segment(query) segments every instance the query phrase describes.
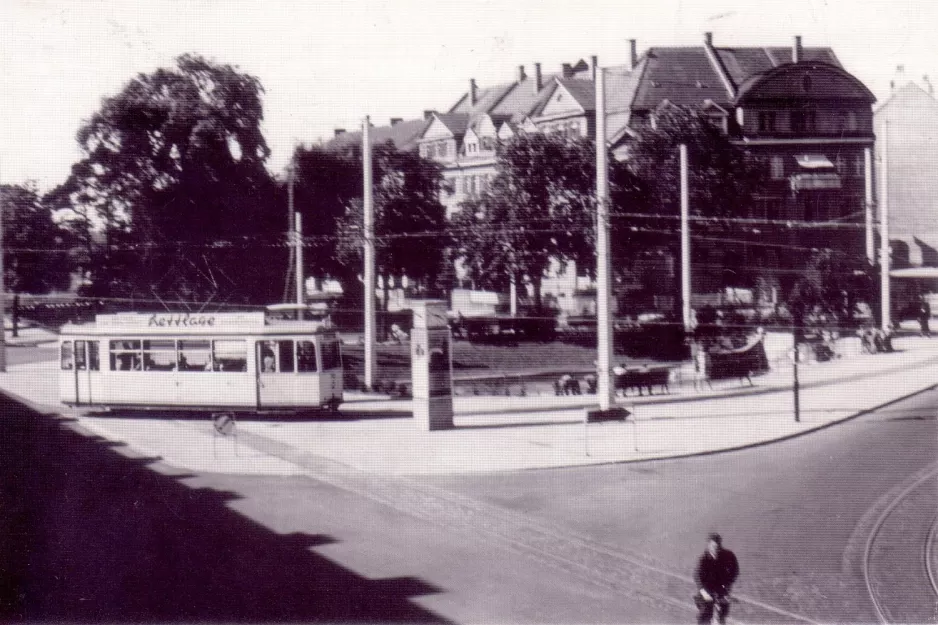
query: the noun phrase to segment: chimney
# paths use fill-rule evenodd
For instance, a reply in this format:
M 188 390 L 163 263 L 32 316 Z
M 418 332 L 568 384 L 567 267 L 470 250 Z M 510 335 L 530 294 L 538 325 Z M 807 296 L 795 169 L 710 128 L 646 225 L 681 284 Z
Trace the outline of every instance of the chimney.
M 534 63 L 535 71 L 535 80 L 533 84 L 533 91 L 535 95 L 539 93 L 543 87 L 542 80 L 542 76 L 541 63 Z
M 334 137 L 338 137 L 346 132 L 346 129 L 342 128 L 335 128 L 334 131 Z
M 572 65 L 568 63 L 562 63 L 562 74 L 563 78 L 569 78 L 573 77 L 574 71 Z
M 923 81 L 927 87 L 927 91 L 929 95 L 934 96 L 934 88 L 928 76 L 929 75 L 923 75 Z
M 594 54 L 591 58 L 591 78 L 594 84 L 597 78 L 598 66 L 598 57 Z
M 792 63 L 799 63 L 802 59 L 802 40 L 801 36 L 794 36 L 792 51 Z
M 424 120 L 430 120 L 435 112 L 434 110 L 424 110 L 423 113 Z
M 469 93 L 470 103 L 473 107 L 477 104 L 478 98 L 478 92 L 476 83 L 475 79 L 469 79 Z
M 633 70 L 637 65 L 638 61 L 637 48 L 637 39 L 629 39 L 630 47 L 630 66 Z
M 526 79 L 525 66 L 523 65 L 519 65 L 518 68 L 518 82 L 522 82 Z
M 403 118 L 392 117 L 391 119 L 390 117 L 390 126 L 394 126 L 402 122 Z
M 709 48 L 713 46 L 713 36 L 712 32 L 705 32 L 704 35 L 705 42 L 705 46 Z

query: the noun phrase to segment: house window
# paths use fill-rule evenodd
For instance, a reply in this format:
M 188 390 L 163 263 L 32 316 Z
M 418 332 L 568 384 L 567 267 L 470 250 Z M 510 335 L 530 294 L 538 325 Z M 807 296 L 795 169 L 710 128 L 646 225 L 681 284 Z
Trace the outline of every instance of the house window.
M 799 111 L 791 111 L 791 117 L 790 119 L 792 132 L 797 132 L 802 133 L 815 131 L 816 121 L 816 112 L 811 110 L 801 110 Z
M 447 151 L 445 142 L 441 142 L 437 144 L 437 156 L 442 156 L 440 157 L 446 156 Z
M 493 138 L 489 137 L 484 137 L 482 140 L 482 148 L 485 150 L 492 150 L 494 147 L 494 142 Z
M 785 172 L 784 157 L 775 155 L 771 157 L 770 166 L 771 178 L 774 180 L 779 180 L 785 178 Z
M 842 155 L 838 153 L 835 159 L 834 165 L 836 170 L 839 175 L 844 175 L 846 170 L 846 160 Z
M 774 111 L 761 111 L 759 114 L 759 132 L 774 132 L 776 128 L 776 115 Z
M 851 132 L 856 132 L 858 129 L 858 119 L 856 111 L 848 111 L 847 115 L 846 129 Z
M 467 191 L 469 195 L 474 196 L 476 192 L 476 176 L 468 176 L 468 189 Z
M 866 166 L 865 163 L 865 159 L 863 154 L 857 154 L 854 158 L 854 176 L 859 177 L 864 177 L 866 172 L 865 171 Z

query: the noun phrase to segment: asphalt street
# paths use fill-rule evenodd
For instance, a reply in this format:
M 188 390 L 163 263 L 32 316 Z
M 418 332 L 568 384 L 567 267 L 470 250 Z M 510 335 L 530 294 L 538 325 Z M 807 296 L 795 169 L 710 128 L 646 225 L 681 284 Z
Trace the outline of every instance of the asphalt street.
M 674 575 L 689 578 L 709 531 L 719 531 L 740 559 L 743 573 L 735 591 L 793 615 L 823 622 L 878 622 L 865 582 L 864 561 L 870 535 L 882 510 L 899 495 L 903 485 L 934 468 L 938 457 L 938 391 L 932 390 L 847 422 L 802 437 L 740 451 L 686 459 L 477 476 L 433 477 L 435 485 L 551 524 L 637 558 L 642 558 Z M 919 558 L 938 505 L 934 477 L 920 488 L 917 517 L 930 525 L 916 535 L 911 549 Z M 933 622 L 938 619 L 934 596 L 927 587 L 920 596 L 901 600 L 921 604 L 924 614 L 907 615 L 899 622 Z M 897 578 L 883 595 L 888 598 L 911 581 Z M 901 567 L 922 582 L 922 575 L 908 565 Z

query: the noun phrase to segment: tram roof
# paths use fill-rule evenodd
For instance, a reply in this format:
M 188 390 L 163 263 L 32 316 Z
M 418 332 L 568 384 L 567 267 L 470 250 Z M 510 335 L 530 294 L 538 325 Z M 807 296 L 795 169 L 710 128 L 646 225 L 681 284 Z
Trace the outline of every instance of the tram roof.
M 332 332 L 333 328 L 329 319 L 305 320 L 272 319 L 262 312 L 207 313 L 171 312 L 151 313 L 124 312 L 109 314 L 97 314 L 93 323 L 79 324 L 67 324 L 61 328 L 61 334 L 132 335 L 214 335 L 247 334 L 303 334 Z

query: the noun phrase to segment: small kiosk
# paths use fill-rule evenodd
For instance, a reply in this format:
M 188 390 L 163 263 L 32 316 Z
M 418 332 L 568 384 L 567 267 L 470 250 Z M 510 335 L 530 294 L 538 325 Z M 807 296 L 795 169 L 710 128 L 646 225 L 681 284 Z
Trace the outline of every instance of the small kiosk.
M 451 335 L 447 315 L 447 307 L 445 302 L 433 300 L 413 301 L 411 306 L 414 314 L 411 338 L 411 350 L 413 413 L 415 421 L 421 429 L 429 431 L 453 428 L 452 354 Z

